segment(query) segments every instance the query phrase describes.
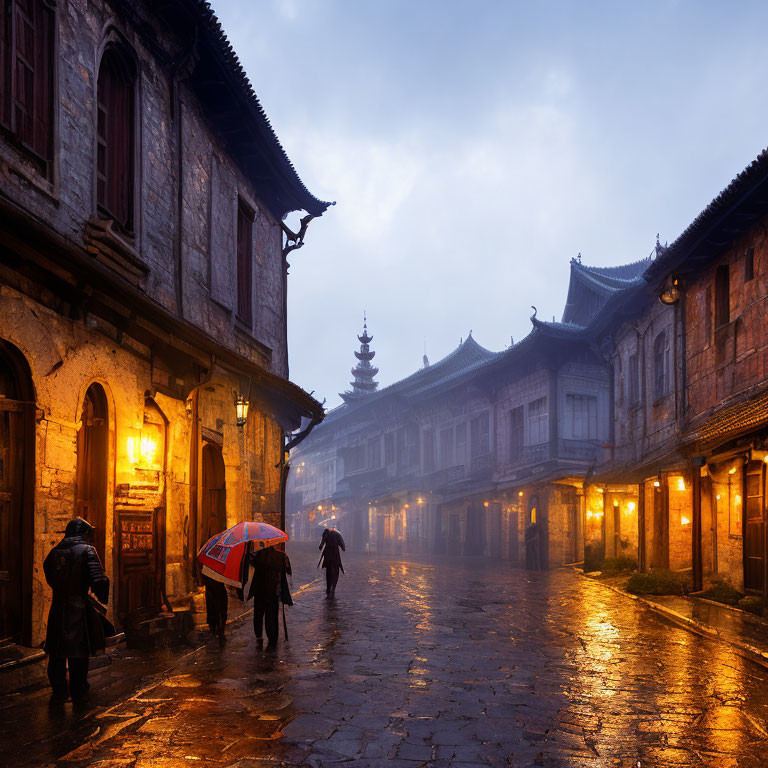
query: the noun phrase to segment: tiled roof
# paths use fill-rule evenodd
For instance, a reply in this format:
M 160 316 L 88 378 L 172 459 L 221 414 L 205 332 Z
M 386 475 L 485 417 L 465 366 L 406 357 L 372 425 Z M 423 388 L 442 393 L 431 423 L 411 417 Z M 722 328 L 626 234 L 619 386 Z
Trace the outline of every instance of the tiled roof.
M 427 367 L 422 368 L 406 377 L 369 395 L 331 410 L 327 415 L 325 422 L 329 422 L 392 396 L 409 397 L 424 394 L 430 390 L 439 387 L 464 374 L 477 369 L 488 362 L 497 358 L 501 353 L 495 353 L 481 346 L 475 341 L 471 334 L 454 350 L 439 361 Z
M 275 163 L 282 181 L 293 190 L 292 204 L 315 215 L 321 215 L 331 203 L 320 200 L 311 194 L 301 179 L 280 143 L 238 57 L 228 39 L 215 13 L 207 0 L 185 0 L 186 5 L 198 20 L 214 51 L 218 53 L 222 64 L 234 80 L 240 92 L 238 96 L 249 106 L 250 114 L 243 112 L 243 119 L 250 118 L 260 137 L 268 148 Z
M 768 180 L 768 149 L 765 149 L 716 196 L 683 232 L 646 270 L 646 278 L 654 281 L 663 279 L 665 275 L 675 268 L 706 239 L 707 235 L 738 208 L 743 209 L 749 197 Z M 758 214 L 746 218 L 742 213 L 737 227 L 730 227 L 727 233 L 731 240 L 752 223 Z M 756 205 L 763 210 L 768 209 L 768 199 L 764 194 Z
M 562 318 L 563 322 L 587 325 L 611 297 L 630 288 L 644 284 L 643 274 L 652 261 L 648 258 L 627 264 L 613 267 L 596 267 L 585 265 L 572 258 L 570 265 L 570 279 L 567 299 Z
M 715 443 L 740 436 L 762 426 L 768 425 L 768 388 L 749 396 L 742 396 L 736 401 L 722 407 L 710 416 L 699 426 L 692 429 L 684 438 L 686 443 L 699 443 L 703 445 Z

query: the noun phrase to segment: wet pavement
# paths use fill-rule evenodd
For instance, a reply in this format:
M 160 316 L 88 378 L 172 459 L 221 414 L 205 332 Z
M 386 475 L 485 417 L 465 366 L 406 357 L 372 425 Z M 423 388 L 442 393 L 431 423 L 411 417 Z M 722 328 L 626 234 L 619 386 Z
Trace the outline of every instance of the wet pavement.
M 43 691 L 4 703 L 0 725 L 0 764 L 159 768 L 183 766 L 320 766 L 461 768 L 471 766 L 629 766 L 639 759 L 643 766 L 765 766 L 768 749 L 768 670 L 736 654 L 730 647 L 668 623 L 644 606 L 567 570 L 532 574 L 471 560 L 423 559 L 408 561 L 348 553 L 335 601 L 326 601 L 319 582 L 302 592 L 288 613 L 290 640 L 271 653 L 257 648 L 248 621 L 233 629 L 223 651 L 215 644 L 169 657 L 165 670 L 122 679 L 122 689 L 98 690 L 100 675 L 94 675 L 91 707 L 50 709 Z M 293 549 L 297 585 L 315 577 L 316 549 Z

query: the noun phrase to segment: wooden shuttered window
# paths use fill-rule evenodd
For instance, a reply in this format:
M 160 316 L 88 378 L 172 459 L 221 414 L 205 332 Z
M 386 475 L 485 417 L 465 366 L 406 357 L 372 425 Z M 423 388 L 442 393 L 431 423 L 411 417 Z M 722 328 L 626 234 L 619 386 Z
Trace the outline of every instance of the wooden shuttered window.
M 112 219 L 126 232 L 132 232 L 134 225 L 134 102 L 135 72 L 129 61 L 113 46 L 104 52 L 99 70 L 97 120 L 97 202 L 101 213 Z
M 44 175 L 49 176 L 52 153 L 54 9 L 44 0 L 0 0 L 0 100 L 0 119 L 4 127 L 12 133 Z
M 252 287 L 253 249 L 252 237 L 254 212 L 240 199 L 238 206 L 237 229 L 237 317 L 250 328 L 252 324 L 252 301 L 253 291 Z

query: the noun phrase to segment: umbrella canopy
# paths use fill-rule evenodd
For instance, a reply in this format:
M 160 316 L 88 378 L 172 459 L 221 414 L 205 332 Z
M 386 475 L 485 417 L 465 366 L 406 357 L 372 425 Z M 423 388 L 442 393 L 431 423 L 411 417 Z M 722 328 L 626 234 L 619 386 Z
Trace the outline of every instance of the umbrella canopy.
M 249 521 L 244 521 L 211 537 L 201 548 L 197 556 L 204 574 L 215 580 L 240 588 L 244 580 L 244 558 L 251 547 L 264 548 L 288 541 L 288 535 L 280 529 L 265 523 Z

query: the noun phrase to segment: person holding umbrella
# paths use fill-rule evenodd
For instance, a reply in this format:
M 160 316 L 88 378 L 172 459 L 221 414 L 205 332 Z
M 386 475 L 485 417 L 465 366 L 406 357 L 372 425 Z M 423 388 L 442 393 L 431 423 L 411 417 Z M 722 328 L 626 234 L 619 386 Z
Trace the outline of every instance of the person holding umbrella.
M 286 554 L 275 546 L 258 548 L 251 556 L 250 562 L 253 567 L 253 576 L 246 599 L 254 598 L 253 619 L 254 634 L 259 645 L 263 642 L 262 635 L 262 625 L 266 633 L 268 642 L 266 650 L 275 650 L 279 631 L 279 603 L 293 605 L 287 583 L 287 576 L 292 573 L 290 561 Z M 287 626 L 285 626 L 285 616 L 283 612 L 284 630 L 287 640 Z
M 285 554 L 273 548 L 287 541 L 289 536 L 280 529 L 262 522 L 244 521 L 210 538 L 201 548 L 197 556 L 202 568 L 203 576 L 222 585 L 228 584 L 244 592 L 246 600 L 254 598 L 254 628 L 257 638 L 261 637 L 263 624 L 265 624 L 270 649 L 275 647 L 278 631 L 277 623 L 279 598 L 282 593 L 284 604 L 292 604 L 287 588 L 286 574 L 291 573 L 290 562 Z M 248 571 L 252 571 L 250 580 Z
M 345 551 L 345 546 L 343 538 L 338 530 L 334 528 L 328 529 L 326 528 L 323 532 L 319 549 L 323 549 L 318 567 L 321 563 L 326 572 L 326 599 L 333 599 L 340 572 L 344 572 L 340 554 L 341 550 Z
M 52 700 L 64 701 L 67 697 L 67 667 L 69 671 L 69 693 L 74 701 L 84 699 L 90 687 L 87 680 L 90 656 L 105 649 L 105 634 L 101 620 L 90 602 L 89 590 L 104 604 L 108 602 L 110 584 L 94 547 L 87 542 L 95 528 L 85 520 L 77 516 L 66 525 L 63 540 L 50 551 L 43 564 L 45 577 L 53 592 L 53 598 L 49 613 L 44 651 L 49 656 L 47 672 L 53 694 Z
M 228 596 L 225 584 L 203 574 L 202 579 L 205 590 L 206 610 L 207 623 L 212 634 L 218 638 L 220 646 L 225 646 L 225 631 L 228 613 Z

